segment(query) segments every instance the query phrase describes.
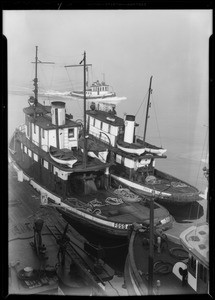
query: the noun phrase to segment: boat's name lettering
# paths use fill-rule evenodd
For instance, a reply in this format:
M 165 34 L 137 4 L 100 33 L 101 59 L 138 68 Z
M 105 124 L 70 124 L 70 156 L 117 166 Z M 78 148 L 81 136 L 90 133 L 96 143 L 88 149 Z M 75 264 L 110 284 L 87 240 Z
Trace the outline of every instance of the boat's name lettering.
M 120 229 L 128 229 L 129 224 L 115 223 L 114 222 L 114 227 Z

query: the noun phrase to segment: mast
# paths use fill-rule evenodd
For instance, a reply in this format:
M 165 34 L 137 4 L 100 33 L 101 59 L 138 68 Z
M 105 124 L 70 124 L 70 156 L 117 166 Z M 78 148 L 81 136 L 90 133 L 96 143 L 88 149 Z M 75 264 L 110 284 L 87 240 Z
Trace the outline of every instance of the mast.
M 84 158 L 83 162 L 84 164 L 84 168 L 86 168 L 87 160 L 87 147 L 86 130 L 86 53 L 84 50 L 84 59 L 83 57 L 84 67 L 83 69 L 84 73 L 84 83 L 83 81 L 84 87 L 84 124 L 83 128 L 84 138 Z
M 149 200 L 150 202 L 150 216 L 149 235 L 149 248 L 148 267 L 148 275 L 149 273 L 148 282 L 148 293 L 149 295 L 153 295 L 153 280 L 154 258 L 154 204 L 155 196 L 155 192 L 153 189 L 152 195 L 153 195 L 151 199 Z
M 150 105 L 150 95 L 152 91 L 151 89 L 152 77 L 151 75 L 150 80 L 150 82 L 148 96 L 147 107 L 145 121 L 144 131 L 143 142 L 145 144 L 146 135 L 147 125 L 148 117 L 149 119 L 148 113 Z
M 43 62 L 39 60 L 38 59 L 38 46 L 36 46 L 36 49 L 35 62 L 31 62 L 34 63 L 35 63 L 35 78 L 33 79 L 34 83 L 33 82 L 34 87 L 35 87 L 33 91 L 35 96 L 34 103 L 36 107 L 38 103 L 38 79 L 37 75 L 38 77 L 37 71 L 38 67 L 38 63 L 49 64 L 54 64 L 54 62 Z
M 87 79 L 86 82 L 86 86 L 88 89 L 89 79 L 89 71 L 87 66 L 86 68 Z
M 207 203 L 206 218 L 206 222 L 209 223 L 209 192 L 207 189 L 206 199 Z M 203 169 L 204 175 L 208 182 L 209 185 L 209 169 L 205 167 Z
M 38 55 L 38 46 L 36 46 L 36 50 L 35 63 L 35 77 L 33 81 L 34 81 L 34 84 L 32 84 L 36 87 L 35 88 L 33 91 L 35 96 L 35 106 L 37 106 L 38 100 L 38 84 L 37 71 Z
M 84 81 L 83 79 L 84 99 L 84 120 L 83 129 L 84 143 L 84 147 L 83 152 L 84 150 L 83 160 L 84 168 L 86 168 L 87 162 L 87 147 L 86 130 L 86 69 L 88 66 L 92 66 L 92 64 L 86 64 L 86 53 L 84 50 L 84 56 L 82 60 L 79 64 L 80 65 L 69 65 L 65 66 L 65 68 L 68 67 L 83 67 L 83 73 Z M 82 65 L 80 64 L 85 63 Z

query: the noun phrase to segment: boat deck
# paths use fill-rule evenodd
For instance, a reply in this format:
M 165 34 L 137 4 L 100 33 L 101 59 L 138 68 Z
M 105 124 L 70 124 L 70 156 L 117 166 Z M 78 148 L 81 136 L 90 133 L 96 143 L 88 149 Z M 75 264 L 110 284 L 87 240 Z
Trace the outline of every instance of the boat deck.
M 161 251 L 159 254 L 157 249 L 154 249 L 154 260 L 153 289 L 155 294 L 163 295 L 190 294 L 194 294 L 194 290 L 187 284 L 183 284 L 181 280 L 174 275 L 171 270 L 174 264 L 179 261 L 183 261 L 182 259 L 178 259 L 176 255 L 186 258 L 189 256 L 187 252 L 187 256 L 183 249 L 183 247 L 169 240 L 161 246 Z M 129 247 L 129 256 L 130 267 L 136 275 L 136 280 L 142 281 L 142 285 L 145 286 L 146 293 L 147 295 L 148 279 L 148 266 L 149 248 L 149 244 L 146 242 L 144 233 L 136 232 L 137 233 L 133 236 L 133 240 Z M 156 288 L 157 280 L 159 280 L 160 284 L 159 289 Z M 168 270 L 169 267 L 169 271 L 165 275 L 165 270 Z
M 149 203 L 142 198 L 139 202 L 127 203 L 118 198 L 114 192 L 114 189 L 106 191 L 107 190 L 97 190 L 96 194 L 81 195 L 71 194 L 71 198 L 67 198 L 64 202 L 68 204 L 81 210 L 86 211 L 93 213 L 98 213 L 98 216 L 113 222 L 122 222 L 131 224 L 135 222 L 140 222 L 140 223 L 149 221 L 149 216 L 150 212 Z M 154 206 L 154 211 L 155 219 L 160 220 L 165 218 L 169 215 L 167 211 L 163 208 L 156 204 Z
M 186 248 L 193 253 L 196 257 L 202 261 L 204 265 L 208 266 L 209 264 L 209 227 L 207 223 L 202 223 L 204 224 L 199 224 L 195 226 L 192 226 L 181 233 L 180 237 L 181 241 Z
M 74 173 L 72 172 L 81 172 L 84 170 L 83 167 L 83 157 L 82 153 L 77 150 L 78 151 L 73 151 L 73 154 L 78 160 L 73 166 L 72 168 L 66 165 L 60 164 L 56 162 L 50 157 L 49 152 L 47 152 L 42 149 L 32 142 L 27 138 L 24 132 L 18 131 L 16 133 L 16 139 L 18 139 L 24 145 L 33 152 L 35 153 L 40 157 L 41 157 L 50 163 L 63 171 Z M 93 159 L 89 157 L 88 156 L 87 161 L 86 171 L 90 171 L 102 169 L 113 164 L 114 163 L 105 163 L 107 164 L 101 163 L 99 159 Z M 16 153 L 17 149 L 14 149 L 14 136 L 13 136 L 10 142 L 10 143 L 9 147 L 12 151 L 11 155 L 17 163 L 23 163 L 21 157 L 17 156 Z

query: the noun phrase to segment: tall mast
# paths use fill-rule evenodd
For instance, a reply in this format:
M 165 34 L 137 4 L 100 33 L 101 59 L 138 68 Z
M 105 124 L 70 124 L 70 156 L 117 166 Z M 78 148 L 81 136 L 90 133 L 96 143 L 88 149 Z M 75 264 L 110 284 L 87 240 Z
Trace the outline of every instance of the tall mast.
M 64 67 L 78 67 L 82 66 L 83 68 L 83 73 L 84 81 L 83 79 L 84 101 L 84 122 L 83 127 L 84 145 L 84 150 L 83 148 L 84 153 L 83 160 L 84 168 L 86 168 L 87 162 L 87 147 L 86 130 L 86 68 L 89 66 L 93 66 L 90 64 L 86 64 L 86 53 L 84 50 L 84 56 L 82 60 L 79 64 L 80 65 L 68 65 Z M 80 64 L 85 63 L 82 65 Z
M 36 46 L 36 50 L 35 63 L 35 77 L 33 81 L 34 81 L 34 84 L 35 88 L 33 92 L 34 92 L 35 98 L 35 106 L 37 106 L 38 100 L 38 84 L 37 71 L 38 55 L 38 46 Z
M 145 122 L 144 131 L 143 142 L 145 145 L 146 134 L 147 126 L 148 116 L 149 118 L 148 113 L 150 105 L 150 95 L 152 91 L 151 89 L 152 77 L 151 75 L 150 82 L 148 96 L 147 106 L 146 115 Z
M 39 60 L 38 59 L 38 46 L 36 46 L 36 51 L 35 62 L 31 62 L 34 63 L 35 63 L 35 78 L 33 79 L 34 83 L 33 82 L 34 87 L 35 87 L 33 91 L 35 96 L 35 98 L 34 102 L 35 106 L 37 106 L 38 100 L 38 79 L 37 75 L 38 77 L 37 71 L 38 63 L 49 64 L 54 64 L 54 62 L 43 62 Z
M 84 83 L 83 81 L 84 87 L 84 124 L 83 128 L 84 138 L 84 158 L 83 162 L 84 164 L 84 168 L 86 168 L 87 160 L 87 147 L 86 130 L 86 53 L 84 50 L 84 56 L 83 60 L 84 64 L 83 70 L 84 72 L 83 76 L 84 74 Z
M 148 266 L 148 275 L 149 273 L 148 282 L 148 293 L 149 295 L 153 295 L 153 283 L 154 275 L 153 277 L 154 255 L 154 204 L 155 196 L 155 192 L 153 189 L 152 193 L 153 197 L 149 200 L 150 202 L 150 216 L 149 235 L 149 247 Z
M 86 68 L 87 79 L 86 82 L 86 86 L 88 89 L 89 79 L 89 71 L 87 66 Z

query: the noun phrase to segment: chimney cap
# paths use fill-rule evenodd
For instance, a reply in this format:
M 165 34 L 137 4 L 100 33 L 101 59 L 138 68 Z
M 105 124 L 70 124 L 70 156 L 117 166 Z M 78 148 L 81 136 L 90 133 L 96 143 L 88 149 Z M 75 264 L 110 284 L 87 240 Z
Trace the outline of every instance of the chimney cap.
M 55 102 L 51 102 L 52 106 L 52 107 L 59 108 L 64 108 L 65 106 L 65 102 L 59 101 L 53 101 Z
M 135 116 L 133 115 L 126 115 L 126 117 L 125 117 L 127 121 L 135 121 Z

